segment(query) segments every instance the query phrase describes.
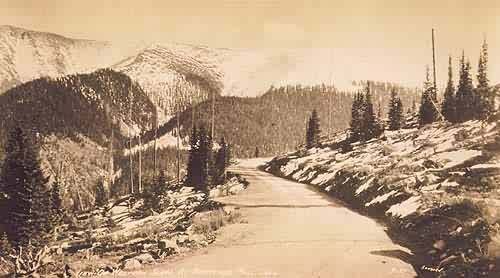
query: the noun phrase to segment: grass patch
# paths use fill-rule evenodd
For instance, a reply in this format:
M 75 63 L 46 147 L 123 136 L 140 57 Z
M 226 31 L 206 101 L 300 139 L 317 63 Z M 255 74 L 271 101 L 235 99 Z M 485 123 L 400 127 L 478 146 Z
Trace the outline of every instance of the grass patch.
M 212 233 L 218 230 L 222 227 L 228 224 L 237 223 L 240 221 L 242 216 L 240 212 L 236 211 L 232 211 L 231 213 L 227 213 L 222 209 L 217 209 L 217 210 L 201 213 L 196 215 L 193 219 L 192 229 L 195 233 L 202 234 Z

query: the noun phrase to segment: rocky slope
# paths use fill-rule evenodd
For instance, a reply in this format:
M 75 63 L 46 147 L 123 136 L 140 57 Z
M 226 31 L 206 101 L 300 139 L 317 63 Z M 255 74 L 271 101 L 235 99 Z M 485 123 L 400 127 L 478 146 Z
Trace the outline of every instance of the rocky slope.
M 291 179 L 311 184 L 333 196 L 344 201 L 357 210 L 381 219 L 388 225 L 390 235 L 410 248 L 416 257 L 413 261 L 422 272 L 423 277 L 485 277 L 497 267 L 493 262 L 499 255 L 500 240 L 498 235 L 500 206 L 500 130 L 497 122 L 472 121 L 455 125 L 439 123 L 419 129 L 411 128 L 395 131 L 386 131 L 381 138 L 350 145 L 345 141 L 345 132 L 323 142 L 321 147 L 295 152 L 276 158 L 266 166 L 266 170 Z
M 46 76 L 53 77 L 76 73 L 84 73 L 92 71 L 99 68 L 107 67 L 111 64 L 117 62 L 128 53 L 119 51 L 109 43 L 96 41 L 72 39 L 54 34 L 28 30 L 11 26 L 0 26 L 0 94 L 16 85 L 41 77 Z

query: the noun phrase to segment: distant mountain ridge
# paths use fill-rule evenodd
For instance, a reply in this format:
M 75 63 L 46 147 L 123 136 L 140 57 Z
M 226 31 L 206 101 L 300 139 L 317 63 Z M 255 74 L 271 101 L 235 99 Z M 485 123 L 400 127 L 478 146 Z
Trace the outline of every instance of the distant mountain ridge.
M 55 77 L 75 73 L 84 73 L 92 71 L 99 68 L 108 66 L 113 59 L 110 43 L 87 40 L 77 40 L 50 33 L 38 32 L 10 26 L 0 26 L 0 94 L 14 86 L 43 76 Z
M 260 95 L 266 92 L 269 87 L 292 84 L 314 85 L 324 83 L 342 89 L 351 86 L 353 68 L 345 68 L 340 64 L 348 60 L 339 53 L 334 60 L 330 49 L 236 49 L 216 48 L 176 43 L 167 43 L 147 45 L 141 43 L 129 44 L 74 39 L 50 33 L 33 31 L 11 26 L 0 26 L 0 94 L 15 86 L 40 77 L 57 77 L 77 73 L 88 73 L 101 68 L 110 68 L 127 74 L 142 87 L 157 107 L 160 120 L 164 122 L 180 107 L 199 102 L 212 92 L 222 95 L 247 97 Z M 335 72 L 333 65 L 337 65 Z

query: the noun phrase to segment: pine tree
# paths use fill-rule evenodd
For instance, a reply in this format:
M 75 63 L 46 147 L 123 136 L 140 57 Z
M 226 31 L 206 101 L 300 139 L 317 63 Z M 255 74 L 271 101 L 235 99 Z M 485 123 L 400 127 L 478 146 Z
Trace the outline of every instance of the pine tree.
M 363 112 L 364 100 L 364 96 L 360 93 L 356 93 L 353 101 L 351 110 L 350 133 L 350 138 L 352 141 L 356 141 L 361 139 L 362 133 L 362 120 Z
M 206 170 L 206 175 L 203 182 L 204 190 L 208 190 L 210 184 L 214 184 L 214 180 L 212 178 L 216 169 L 215 164 L 215 155 L 213 150 L 214 148 L 213 138 L 211 136 L 211 131 L 207 130 L 205 135 L 202 141 L 203 142 L 201 156 L 203 158 L 202 162 Z
M 369 82 L 367 85 L 363 103 L 362 108 L 363 114 L 362 112 L 361 133 L 362 133 L 361 140 L 369 140 L 375 137 L 378 137 L 382 132 L 382 128 L 378 119 L 375 114 L 371 97 L 370 84 Z
M 0 257 L 6 258 L 12 251 L 12 246 L 5 232 L 4 232 L 0 234 Z
M 189 152 L 188 167 L 188 171 L 186 181 L 187 184 L 193 186 L 201 191 L 206 191 L 210 182 L 210 175 L 212 163 L 211 161 L 212 157 L 212 141 L 205 127 L 202 125 L 199 130 L 194 127 L 190 142 L 191 147 Z
M 307 125 L 306 136 L 306 148 L 310 148 L 315 147 L 319 145 L 320 135 L 321 129 L 320 131 L 320 126 L 319 117 L 317 112 L 314 108 L 310 117 Z
M 144 201 L 143 210 L 147 212 L 147 215 L 152 210 L 156 213 L 161 213 L 168 207 L 169 201 L 168 197 L 167 192 L 168 185 L 165 172 L 161 170 L 159 176 L 154 179 L 152 183 L 147 189 L 144 193 Z
M 478 66 L 478 71 L 477 76 L 478 84 L 475 95 L 477 99 L 475 100 L 476 106 L 477 118 L 484 119 L 488 117 L 493 112 L 494 108 L 494 96 L 492 91 L 489 85 L 489 80 L 487 72 L 488 56 L 488 43 L 484 39 L 480 54 Z
M 397 92 L 394 88 L 391 92 L 391 97 L 389 105 L 389 110 L 388 114 L 389 120 L 389 130 L 398 130 L 400 129 L 403 122 L 403 108 L 401 100 L 397 94 Z
M 3 165 L 2 174 L 3 189 L 8 198 L 4 208 L 4 219 L 7 235 L 10 241 L 16 246 L 29 244 L 38 245 L 46 244 L 47 234 L 51 229 L 49 216 L 48 216 L 50 200 L 50 196 L 46 189 L 47 180 L 43 175 L 40 165 L 38 154 L 38 149 L 32 142 L 24 131 L 21 128 L 17 127 L 10 132 L 5 151 L 5 160 Z
M 225 157 L 226 169 L 231 163 L 231 158 L 232 160 L 231 153 L 231 145 L 228 143 L 226 146 L 226 152 Z
M 426 73 L 426 80 L 424 83 L 424 90 L 421 97 L 421 102 L 419 110 L 419 123 L 421 126 L 435 122 L 438 118 L 438 113 L 435 103 L 433 99 L 435 89 L 430 80 L 429 69 L 427 66 Z
M 474 113 L 476 100 L 474 96 L 472 80 L 470 74 L 470 63 L 465 61 L 465 56 L 463 52 L 460 62 L 460 67 L 459 82 L 456 95 L 456 118 L 458 122 L 462 122 L 470 120 L 474 118 L 475 112 Z
M 57 179 L 52 185 L 50 192 L 51 202 L 51 222 L 54 228 L 62 224 L 62 220 L 64 216 L 64 211 L 62 202 L 61 189 L 60 183 Z
M 99 207 L 103 207 L 107 203 L 108 199 L 106 190 L 104 186 L 103 181 L 99 180 L 96 186 L 95 193 L 95 205 Z
M 190 139 L 190 144 L 189 155 L 187 165 L 187 170 L 186 181 L 185 181 L 187 185 L 195 185 L 199 183 L 199 176 L 198 174 L 200 170 L 199 155 L 199 137 L 196 125 L 194 125 L 192 131 Z
M 456 109 L 455 90 L 453 82 L 452 65 L 452 59 L 450 55 L 449 59 L 448 74 L 448 79 L 447 86 L 444 93 L 444 98 L 443 102 L 441 106 L 442 114 L 446 120 L 453 123 L 456 122 Z
M 214 169 L 215 167 L 213 180 L 215 184 L 220 184 L 224 182 L 224 178 L 226 170 L 227 162 L 226 155 L 227 149 L 227 145 L 224 137 L 222 137 L 220 142 L 219 143 L 220 147 L 217 152 L 215 156 L 215 160 L 214 167 Z

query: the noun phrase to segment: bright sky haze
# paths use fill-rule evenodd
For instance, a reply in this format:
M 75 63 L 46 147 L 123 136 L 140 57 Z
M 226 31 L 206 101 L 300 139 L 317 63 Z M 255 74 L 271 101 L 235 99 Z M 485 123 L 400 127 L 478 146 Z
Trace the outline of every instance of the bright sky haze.
M 353 57 L 353 62 L 368 72 L 374 72 L 374 78 L 420 85 L 425 75 L 425 65 L 432 63 L 431 48 L 431 29 L 435 27 L 439 79 L 442 87 L 446 78 L 447 56 L 452 55 L 456 64 L 463 48 L 473 67 L 477 68 L 477 58 L 483 38 L 487 39 L 490 51 L 490 79 L 496 83 L 500 82 L 500 1 L 494 0 L 465 1 L 461 0 L 420 0 L 416 1 L 400 0 L 352 0 L 348 1 L 330 0 L 303 1 L 291 0 L 185 0 L 181 1 L 159 0 L 116 0 L 112 1 L 94 0 L 79 1 L 57 0 L 33 1 L 0 1 L 0 23 L 41 31 L 51 32 L 74 38 L 115 41 L 174 42 L 204 45 L 221 48 L 270 49 L 320 48 L 332 50 L 334 56 Z

